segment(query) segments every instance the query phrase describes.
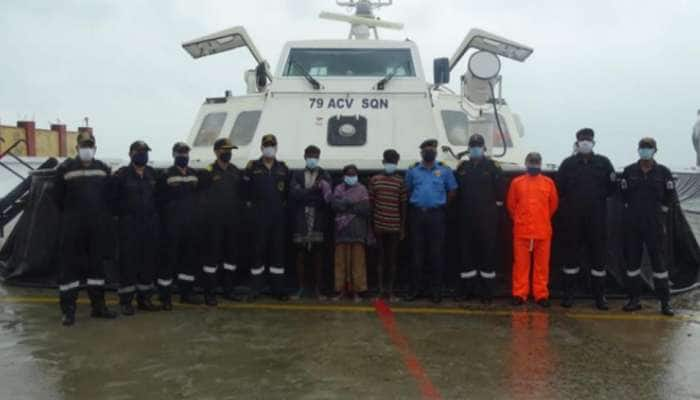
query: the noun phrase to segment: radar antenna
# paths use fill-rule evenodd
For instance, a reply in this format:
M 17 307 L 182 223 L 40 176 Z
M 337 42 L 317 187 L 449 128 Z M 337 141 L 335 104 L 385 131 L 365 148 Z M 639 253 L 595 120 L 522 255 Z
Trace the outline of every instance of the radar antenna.
M 353 39 L 366 40 L 370 38 L 370 29 L 374 32 L 375 39 L 379 39 L 377 28 L 382 28 L 398 30 L 403 29 L 403 24 L 393 22 L 383 21 L 374 15 L 374 10 L 384 7 L 392 5 L 393 0 L 350 0 L 346 1 L 336 0 L 336 4 L 342 7 L 347 7 L 355 10 L 355 15 L 349 15 L 326 12 L 322 12 L 318 17 L 325 19 L 351 23 L 351 29 L 348 38 Z

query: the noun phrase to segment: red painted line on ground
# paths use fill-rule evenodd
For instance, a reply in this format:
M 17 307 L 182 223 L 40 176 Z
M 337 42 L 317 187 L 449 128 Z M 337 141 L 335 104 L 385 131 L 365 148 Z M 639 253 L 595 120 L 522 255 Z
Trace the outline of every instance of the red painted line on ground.
M 389 306 L 382 300 L 375 300 L 374 307 L 383 325 L 384 329 L 390 338 L 393 344 L 398 350 L 402 356 L 405 366 L 416 381 L 421 391 L 423 399 L 438 400 L 442 399 L 440 394 L 427 375 L 414 352 L 412 351 L 406 338 L 399 330 L 395 320 L 394 314 Z

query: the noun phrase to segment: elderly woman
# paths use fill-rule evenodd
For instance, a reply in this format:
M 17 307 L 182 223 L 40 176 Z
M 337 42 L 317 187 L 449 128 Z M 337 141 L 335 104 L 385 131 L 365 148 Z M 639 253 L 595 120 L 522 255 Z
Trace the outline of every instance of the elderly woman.
M 346 296 L 352 297 L 356 302 L 362 301 L 358 294 L 367 291 L 365 248 L 368 232 L 369 196 L 366 187 L 358 182 L 358 171 L 356 165 L 348 165 L 343 168 L 343 182 L 336 187 L 331 198 L 332 209 L 336 212 L 335 223 L 335 288 L 339 295 L 334 299 L 338 300 Z

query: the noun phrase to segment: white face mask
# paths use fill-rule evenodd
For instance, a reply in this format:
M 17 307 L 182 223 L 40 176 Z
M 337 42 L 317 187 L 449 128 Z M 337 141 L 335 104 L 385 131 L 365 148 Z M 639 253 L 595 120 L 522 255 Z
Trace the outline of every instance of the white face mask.
M 578 152 L 582 154 L 590 154 L 592 151 L 594 146 L 594 142 L 589 140 L 580 140 L 582 141 L 578 141 Z
M 78 151 L 78 155 L 81 161 L 90 161 L 94 158 L 95 152 L 95 148 L 79 148 Z
M 262 152 L 263 156 L 267 157 L 268 158 L 272 158 L 276 156 L 276 154 L 277 148 L 274 146 L 269 146 L 267 147 L 263 147 Z

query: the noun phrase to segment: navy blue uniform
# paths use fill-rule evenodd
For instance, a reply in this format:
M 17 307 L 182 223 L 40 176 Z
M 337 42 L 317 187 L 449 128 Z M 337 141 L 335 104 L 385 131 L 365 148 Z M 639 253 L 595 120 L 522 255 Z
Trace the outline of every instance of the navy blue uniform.
M 472 294 L 475 280 L 480 277 L 483 284 L 483 298 L 492 298 L 493 288 L 493 283 L 496 277 L 495 271 L 499 208 L 503 204 L 504 196 L 504 188 L 501 169 L 492 159 L 482 159 L 477 162 L 473 160 L 462 162 L 456 170 L 456 176 L 459 187 L 457 199 L 459 216 L 461 260 L 462 267 L 460 277 L 463 284 L 459 287 L 465 296 Z
M 247 203 L 255 217 L 255 238 L 253 262 L 251 269 L 251 274 L 253 278 L 253 290 L 255 294 L 259 293 L 264 282 L 264 274 L 267 268 L 270 274 L 273 291 L 278 295 L 282 294 L 285 269 L 284 263 L 286 218 L 286 213 L 290 175 L 289 170 L 285 163 L 277 160 L 268 169 L 262 158 L 249 162 L 246 168 L 244 178 L 246 186 Z
M 155 279 L 156 272 L 159 232 L 160 228 L 156 202 L 156 194 L 157 172 L 152 168 L 145 165 L 142 175 L 138 174 L 134 166 L 130 165 L 119 169 L 113 177 L 114 191 L 115 213 L 119 217 L 120 281 L 120 300 L 122 304 L 130 304 L 133 298 L 134 293 L 138 292 L 140 299 L 150 295 L 154 288 L 153 284 Z
M 638 297 L 642 287 L 641 266 L 643 249 L 646 247 L 652 266 L 654 284 L 657 296 L 663 301 L 668 301 L 670 296 L 668 281 L 670 277 L 663 258 L 663 247 L 666 235 L 666 213 L 676 198 L 674 181 L 670 170 L 664 166 L 654 162 L 650 171 L 644 172 L 639 163 L 627 166 L 624 170 L 621 182 L 621 188 L 625 205 L 624 214 L 624 222 L 626 237 L 626 245 L 627 273 L 629 284 L 629 289 L 631 297 Z
M 563 267 L 565 296 L 572 296 L 584 262 L 588 257 L 593 292 L 596 297 L 603 296 L 606 273 L 606 200 L 617 188 L 616 175 L 610 161 L 602 155 L 593 154 L 589 157 L 578 153 L 564 160 L 559 168 L 556 178 L 557 189 L 560 195 L 561 203 L 562 242 L 564 263 Z
M 198 213 L 197 202 L 197 195 L 199 179 L 194 170 L 186 167 L 184 174 L 176 166 L 172 166 L 163 173 L 158 181 L 158 200 L 160 205 L 163 228 L 163 255 L 157 275 L 157 280 L 161 301 L 170 303 L 171 286 L 176 273 L 181 294 L 189 295 L 193 287 L 197 271 L 197 262 L 195 253 L 197 240 L 196 225 Z
M 411 244 L 413 251 L 413 261 L 411 277 L 411 298 L 419 292 L 422 279 L 424 263 L 429 259 L 432 269 L 432 290 L 434 296 L 439 296 L 442 289 L 442 284 L 445 261 L 445 250 L 446 208 L 449 192 L 456 190 L 457 186 L 453 171 L 448 167 L 436 161 L 432 168 L 426 168 L 422 163 L 418 163 L 408 170 L 405 178 L 406 188 L 409 194 L 409 223 L 411 234 Z
M 238 252 L 237 236 L 239 231 L 241 207 L 241 186 L 243 181 L 241 172 L 234 164 L 228 164 L 225 170 L 216 162 L 215 162 L 207 167 L 200 177 L 205 196 L 203 201 L 204 225 L 205 238 L 202 244 L 204 259 L 203 271 L 205 275 L 205 290 L 210 293 L 217 285 L 217 273 L 223 269 L 223 285 L 225 293 L 231 293 L 233 289 L 233 278 L 238 265 Z
M 81 279 L 86 280 L 89 295 L 93 308 L 104 306 L 104 292 L 105 278 L 102 253 L 108 236 L 105 228 L 110 218 L 108 181 L 111 171 L 107 165 L 96 159 L 85 165 L 78 159 L 67 159 L 57 168 L 54 189 L 54 194 L 57 206 L 62 211 L 61 220 L 61 236 L 60 245 L 62 257 L 58 281 L 59 285 L 61 308 L 64 314 L 74 314 Z

